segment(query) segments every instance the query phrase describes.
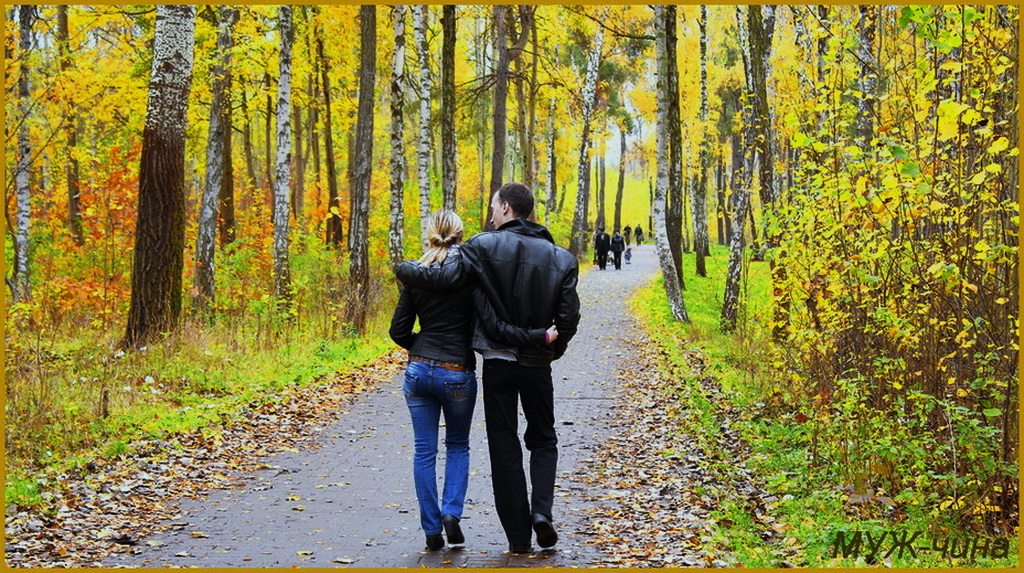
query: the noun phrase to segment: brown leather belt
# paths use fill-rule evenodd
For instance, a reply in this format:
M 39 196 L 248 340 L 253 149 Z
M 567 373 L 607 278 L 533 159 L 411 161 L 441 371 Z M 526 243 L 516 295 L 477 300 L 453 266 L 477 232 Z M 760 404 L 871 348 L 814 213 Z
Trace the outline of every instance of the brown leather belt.
M 450 371 L 461 372 L 469 369 L 466 365 L 441 361 L 417 356 L 409 356 L 409 362 L 417 362 L 441 368 Z

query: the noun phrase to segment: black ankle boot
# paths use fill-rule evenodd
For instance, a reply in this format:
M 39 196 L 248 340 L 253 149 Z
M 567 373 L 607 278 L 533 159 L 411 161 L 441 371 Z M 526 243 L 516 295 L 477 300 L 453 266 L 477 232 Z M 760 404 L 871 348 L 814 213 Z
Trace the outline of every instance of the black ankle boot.
M 432 535 L 426 535 L 426 550 L 431 551 L 435 551 L 440 549 L 444 547 L 444 540 L 441 534 L 434 534 Z
M 459 523 L 460 520 L 452 515 L 447 514 L 442 517 L 442 521 L 449 545 L 463 544 L 465 539 Z

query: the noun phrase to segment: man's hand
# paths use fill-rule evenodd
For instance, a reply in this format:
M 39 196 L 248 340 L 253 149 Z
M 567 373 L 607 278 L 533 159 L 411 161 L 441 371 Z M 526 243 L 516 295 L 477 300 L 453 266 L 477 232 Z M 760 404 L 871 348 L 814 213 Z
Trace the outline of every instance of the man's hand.
M 548 329 L 547 329 L 545 333 L 546 339 L 546 343 L 550 344 L 557 339 L 558 335 L 557 326 L 553 325 Z

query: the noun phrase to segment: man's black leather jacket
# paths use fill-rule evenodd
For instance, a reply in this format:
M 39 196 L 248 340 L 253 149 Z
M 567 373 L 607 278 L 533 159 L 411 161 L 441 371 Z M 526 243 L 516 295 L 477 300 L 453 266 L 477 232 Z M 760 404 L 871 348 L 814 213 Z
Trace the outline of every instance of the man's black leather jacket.
M 546 366 L 563 355 L 569 342 L 576 333 L 580 316 L 577 292 L 578 265 L 574 255 L 556 245 L 546 227 L 521 219 L 514 219 L 495 231 L 477 234 L 461 247 L 461 262 L 457 266 L 445 265 L 440 268 L 427 268 L 406 262 L 395 268 L 396 276 L 406 284 L 434 291 L 445 291 L 470 285 L 476 287 L 475 306 L 479 311 L 473 338 L 473 348 L 479 351 L 494 350 L 510 352 L 516 355 L 519 363 L 525 366 Z M 553 324 L 557 327 L 559 337 L 551 344 L 545 344 L 544 331 Z

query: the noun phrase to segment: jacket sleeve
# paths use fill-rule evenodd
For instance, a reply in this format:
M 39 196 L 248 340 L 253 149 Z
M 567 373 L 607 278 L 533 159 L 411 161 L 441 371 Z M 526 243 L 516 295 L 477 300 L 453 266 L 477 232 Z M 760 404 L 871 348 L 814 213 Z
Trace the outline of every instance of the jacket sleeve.
M 418 334 L 412 331 L 416 318 L 416 313 L 415 304 L 410 292 L 409 287 L 403 287 L 391 321 L 389 332 L 391 339 L 400 346 L 408 350 L 412 347 L 416 340 Z
M 461 255 L 462 248 L 459 251 L 448 255 L 456 259 L 456 264 L 445 264 L 438 267 L 424 267 L 415 261 L 406 261 L 396 266 L 394 271 L 397 278 L 405 284 L 431 291 L 440 291 L 444 292 L 457 289 L 465 285 L 469 279 L 468 274 L 465 269 L 464 259 Z
M 578 264 L 574 258 L 572 266 L 563 279 L 555 314 L 554 322 L 558 332 L 558 337 L 552 344 L 554 351 L 554 359 L 560 358 L 565 352 L 568 344 L 575 335 L 577 331 L 580 318 L 580 303 L 576 288 L 578 281 Z
M 546 329 L 529 329 L 516 326 L 499 318 L 493 306 L 480 289 L 474 289 L 474 305 L 479 321 L 487 336 L 496 342 L 521 348 L 534 347 L 542 347 L 546 345 Z

